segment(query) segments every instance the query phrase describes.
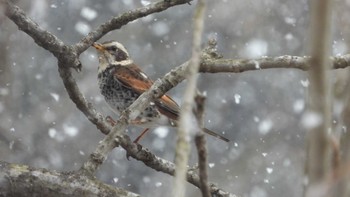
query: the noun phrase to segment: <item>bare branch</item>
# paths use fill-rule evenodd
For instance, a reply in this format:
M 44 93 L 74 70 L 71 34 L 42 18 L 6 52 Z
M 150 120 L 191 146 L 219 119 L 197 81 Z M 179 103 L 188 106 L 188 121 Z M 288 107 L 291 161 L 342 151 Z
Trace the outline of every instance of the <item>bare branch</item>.
M 106 196 L 137 197 L 139 195 L 120 188 L 113 187 L 103 183 L 95 178 L 70 172 L 62 173 L 54 171 L 49 171 L 45 169 L 36 169 L 25 165 L 15 164 L 11 164 L 0 161 L 0 196 L 50 196 L 54 197 L 63 196 Z
M 200 128 L 199 132 L 196 133 L 195 138 L 195 143 L 197 148 L 198 160 L 199 171 L 200 181 L 200 187 L 202 194 L 203 197 L 211 197 L 208 182 L 208 166 L 207 168 L 208 163 L 207 154 L 206 139 L 204 134 L 205 133 L 201 131 L 204 127 L 204 110 L 205 96 L 201 95 L 202 94 L 198 94 L 195 98 L 196 104 L 196 108 L 195 113 L 198 124 L 198 128 Z
M 205 0 L 198 0 L 196 8 L 193 19 L 193 25 L 194 27 L 193 32 L 192 55 L 188 69 L 187 78 L 188 82 L 184 93 L 183 100 L 181 108 L 177 136 L 177 140 L 175 158 L 176 170 L 173 191 L 173 197 L 181 197 L 185 196 L 185 179 L 187 168 L 188 161 L 188 157 L 190 152 L 190 136 L 190 132 L 191 128 L 188 123 L 191 119 L 192 111 L 192 106 L 193 106 L 197 83 L 197 76 L 200 64 L 201 48 L 200 50 L 201 38 L 204 24 Z
M 258 59 L 218 59 L 216 58 L 202 59 L 200 70 L 200 72 L 207 73 L 215 73 L 226 72 L 239 73 L 249 71 L 265 69 L 276 69 L 280 68 L 293 69 L 298 69 L 306 71 L 310 69 L 310 63 L 311 58 L 306 56 L 302 57 L 297 56 L 293 56 L 283 55 L 285 56 L 273 57 L 265 57 Z M 330 62 L 333 69 L 346 68 L 350 66 L 350 53 L 345 55 L 341 56 L 330 57 Z
M 23 10 L 16 6 L 10 1 L 6 0 L 0 0 L 0 5 L 4 5 L 5 8 L 5 12 L 6 16 L 10 19 L 18 26 L 20 30 L 24 32 L 34 39 L 35 43 L 54 54 L 56 56 L 57 56 L 62 53 L 65 44 L 54 35 L 47 31 L 42 29 L 40 26 L 28 17 L 25 14 Z
M 171 162 L 164 159 L 158 157 L 151 152 L 147 149 L 143 147 L 132 142 L 128 136 L 126 135 L 125 135 L 121 137 L 118 137 L 118 141 L 119 145 L 125 149 L 130 157 L 143 162 L 146 166 L 150 167 L 155 170 L 158 171 L 174 176 L 175 172 L 175 164 Z M 186 175 L 187 179 L 188 182 L 194 185 L 199 188 L 201 187 L 201 182 L 200 178 L 197 173 L 196 173 L 192 171 L 187 171 Z M 211 183 L 209 187 L 210 189 L 210 193 L 214 196 L 219 196 L 217 197 L 225 196 L 229 196 L 230 194 L 222 189 L 219 188 L 215 185 Z
M 169 8 L 174 6 L 188 3 L 193 0 L 177 0 L 165 1 L 163 0 L 156 3 L 151 4 L 145 7 L 139 8 L 132 11 L 128 11 L 117 17 L 114 17 L 108 21 L 101 25 L 95 30 L 91 32 L 78 43 L 76 45 L 77 53 L 80 54 L 84 51 L 89 47 L 90 47 L 93 42 L 99 39 L 106 34 L 111 31 L 118 29 L 132 21 L 146 16 L 155 13 L 163 11 Z
M 331 8 L 332 8 L 330 0 L 321 0 L 323 1 L 314 0 L 312 6 L 312 18 L 311 24 L 312 28 L 311 37 L 311 54 L 310 65 L 311 67 L 309 72 L 310 78 L 310 84 L 309 88 L 310 92 L 310 97 L 308 101 L 309 113 L 319 120 L 316 124 L 312 126 L 307 134 L 307 144 L 306 175 L 308 178 L 308 184 L 306 185 L 305 196 L 312 196 L 314 187 L 322 182 L 330 171 L 331 164 L 330 151 L 330 139 L 328 136 L 328 131 L 331 127 L 331 97 L 329 72 L 330 68 L 329 54 L 330 46 L 330 30 Z

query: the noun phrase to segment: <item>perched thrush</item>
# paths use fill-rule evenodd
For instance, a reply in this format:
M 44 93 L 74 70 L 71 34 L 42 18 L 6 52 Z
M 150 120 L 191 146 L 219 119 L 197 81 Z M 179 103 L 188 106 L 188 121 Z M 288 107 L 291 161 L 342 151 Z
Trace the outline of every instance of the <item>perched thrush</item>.
M 128 107 L 144 92 L 152 86 L 153 82 L 130 58 L 126 48 L 121 44 L 115 41 L 109 41 L 101 44 L 99 43 L 94 43 L 93 47 L 97 49 L 99 62 L 98 73 L 98 83 L 101 93 L 113 111 L 118 114 Z M 135 119 L 131 121 L 131 124 L 146 128 L 134 142 L 136 142 L 151 128 L 159 126 L 169 126 L 176 127 L 179 116 L 179 106 L 172 98 L 167 95 L 163 95 L 162 97 L 150 103 L 148 107 Z M 206 128 L 202 130 L 208 134 L 225 141 L 228 142 L 228 139 Z

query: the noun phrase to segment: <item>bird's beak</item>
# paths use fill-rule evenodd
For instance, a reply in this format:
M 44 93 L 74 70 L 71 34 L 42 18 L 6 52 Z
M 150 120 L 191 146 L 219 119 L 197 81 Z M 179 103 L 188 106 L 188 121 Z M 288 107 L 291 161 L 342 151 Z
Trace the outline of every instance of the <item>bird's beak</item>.
M 95 42 L 92 44 L 93 47 L 99 51 L 104 51 L 105 49 L 102 44 Z

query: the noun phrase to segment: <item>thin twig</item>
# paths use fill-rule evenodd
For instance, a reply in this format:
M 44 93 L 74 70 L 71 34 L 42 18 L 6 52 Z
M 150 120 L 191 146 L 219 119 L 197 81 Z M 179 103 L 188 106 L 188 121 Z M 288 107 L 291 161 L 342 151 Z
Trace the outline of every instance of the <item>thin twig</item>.
M 206 138 L 203 131 L 202 130 L 204 127 L 204 110 L 205 96 L 200 94 L 197 94 L 195 98 L 196 108 L 194 115 L 195 114 L 197 121 L 199 130 L 196 132 L 195 139 L 195 143 L 197 148 L 198 160 L 199 171 L 200 181 L 200 187 L 202 194 L 203 197 L 210 197 L 210 191 L 208 183 L 208 162 L 207 155 Z
M 190 146 L 189 142 L 190 138 L 190 132 L 191 128 L 189 123 L 191 119 L 193 102 L 196 90 L 197 82 L 197 74 L 199 69 L 200 63 L 201 48 L 200 50 L 202 31 L 203 33 L 204 18 L 205 4 L 204 0 L 199 0 L 197 4 L 193 19 L 193 25 L 194 27 L 193 32 L 192 55 L 188 69 L 187 78 L 188 82 L 184 93 L 183 100 L 180 113 L 179 125 L 177 135 L 177 140 L 175 158 L 176 170 L 173 191 L 173 197 L 185 197 L 185 180 L 187 169 L 188 159 L 190 150 Z
M 75 45 L 76 50 L 78 55 L 80 54 L 90 47 L 92 43 L 99 39 L 109 32 L 118 29 L 132 21 L 154 13 L 161 12 L 169 8 L 173 7 L 177 5 L 186 4 L 193 0 L 175 0 L 167 1 L 161 0 L 163 1 L 156 2 L 144 7 L 138 8 L 132 11 L 125 12 L 119 16 L 113 18 L 101 25 L 95 30 L 91 32 Z
M 310 78 L 310 84 L 309 88 L 310 92 L 310 97 L 308 101 L 309 113 L 318 120 L 310 129 L 310 130 L 307 134 L 307 156 L 305 169 L 308 180 L 308 184 L 306 185 L 305 196 L 313 196 L 315 187 L 322 182 L 330 171 L 331 164 L 330 151 L 330 140 L 328 136 L 328 131 L 331 127 L 331 102 L 330 79 L 329 75 L 330 65 L 329 57 L 330 49 L 330 30 L 331 10 L 332 8 L 330 0 L 314 0 L 312 6 L 312 14 L 311 25 L 312 29 L 311 36 L 311 54 L 310 65 L 311 67 L 309 72 Z

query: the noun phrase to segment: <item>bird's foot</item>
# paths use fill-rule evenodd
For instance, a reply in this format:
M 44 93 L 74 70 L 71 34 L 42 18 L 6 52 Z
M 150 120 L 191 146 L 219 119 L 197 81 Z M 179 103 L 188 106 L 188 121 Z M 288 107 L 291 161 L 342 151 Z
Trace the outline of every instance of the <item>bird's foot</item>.
M 111 116 L 107 116 L 105 119 L 107 123 L 108 122 L 112 127 L 116 125 L 118 123 L 114 120 L 113 120 Z
M 132 158 L 132 155 L 136 155 L 137 154 L 143 149 L 142 145 L 141 145 L 137 143 L 132 144 L 137 146 L 136 147 L 137 151 L 133 151 L 133 150 L 129 152 L 126 153 L 126 156 L 127 160 L 130 160 L 130 155 Z

